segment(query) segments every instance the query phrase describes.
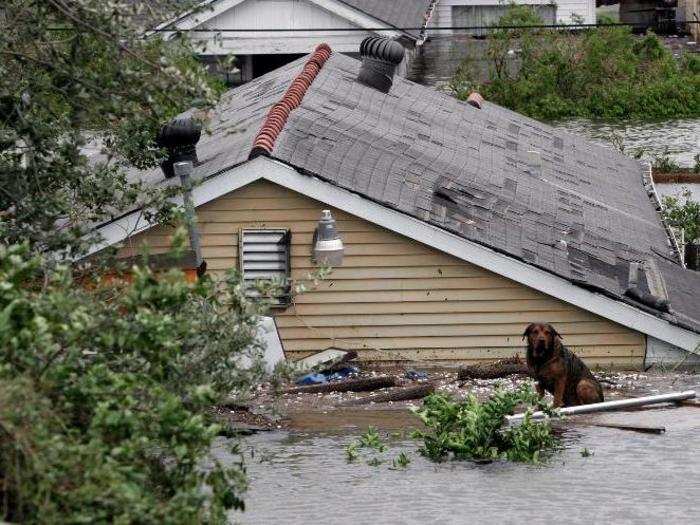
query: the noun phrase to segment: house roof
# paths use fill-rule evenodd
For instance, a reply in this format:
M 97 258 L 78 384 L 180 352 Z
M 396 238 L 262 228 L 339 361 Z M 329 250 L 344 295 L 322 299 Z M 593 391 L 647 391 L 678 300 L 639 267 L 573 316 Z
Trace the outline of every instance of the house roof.
M 446 94 L 397 77 L 388 95 L 357 82 L 360 61 L 333 53 L 303 90 L 302 96 L 286 114 L 263 152 L 304 173 L 430 225 L 562 278 L 585 290 L 595 291 L 689 330 L 700 332 L 700 274 L 683 269 L 656 207 L 646 168 L 634 160 L 488 102 L 479 110 Z M 197 178 L 208 178 L 246 162 L 263 129 L 269 128 L 271 109 L 289 96 L 288 89 L 309 66 L 307 56 L 227 93 L 213 112 L 210 130 L 198 144 L 200 164 L 196 169 Z M 631 262 L 644 262 L 640 280 L 642 291 L 668 295 L 672 312 L 666 314 L 625 297 Z M 162 183 L 162 174 L 156 170 L 138 175 L 153 183 Z

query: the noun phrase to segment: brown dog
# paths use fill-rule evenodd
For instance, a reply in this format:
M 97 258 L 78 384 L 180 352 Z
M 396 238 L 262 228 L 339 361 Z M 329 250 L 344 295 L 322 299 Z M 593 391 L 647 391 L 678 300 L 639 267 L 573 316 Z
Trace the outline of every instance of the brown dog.
M 604 398 L 601 386 L 581 359 L 563 345 L 561 337 L 551 324 L 532 323 L 526 329 L 523 335 L 523 339 L 527 338 L 527 363 L 531 374 L 537 381 L 537 390 L 540 395 L 544 395 L 545 390 L 553 394 L 555 407 L 570 406 L 602 402 Z

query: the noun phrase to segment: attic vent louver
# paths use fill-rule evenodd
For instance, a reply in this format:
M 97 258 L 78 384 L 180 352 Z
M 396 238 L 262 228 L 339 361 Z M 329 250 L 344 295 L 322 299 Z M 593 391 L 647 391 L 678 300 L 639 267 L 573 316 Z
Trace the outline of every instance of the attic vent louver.
M 239 235 L 239 261 L 240 267 L 246 287 L 246 296 L 253 299 L 262 297 L 255 285 L 257 281 L 272 281 L 281 287 L 273 297 L 268 297 L 272 302 L 272 306 L 284 306 L 288 304 L 290 299 L 288 281 L 290 274 L 290 230 L 278 229 L 242 229 Z
M 402 45 L 395 41 L 385 37 L 375 36 L 371 36 L 364 39 L 360 46 L 360 54 L 362 58 L 362 65 L 358 77 L 358 81 L 366 85 L 376 89 L 384 93 L 388 93 L 392 87 L 394 75 L 397 67 L 403 60 L 405 51 Z
M 190 161 L 195 167 L 198 162 L 196 146 L 201 136 L 201 124 L 189 116 L 177 117 L 162 127 L 156 139 L 156 143 L 158 147 L 166 149 L 168 153 L 168 157 L 161 163 L 161 168 L 166 178 L 171 178 L 175 175 L 173 165 L 177 162 L 181 162 Z

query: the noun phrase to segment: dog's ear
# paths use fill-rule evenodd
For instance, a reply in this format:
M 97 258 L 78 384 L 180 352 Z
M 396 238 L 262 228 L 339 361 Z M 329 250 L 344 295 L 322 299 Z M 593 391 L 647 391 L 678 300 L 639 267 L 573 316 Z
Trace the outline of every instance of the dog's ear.
M 530 334 L 535 325 L 535 323 L 530 323 L 526 328 L 522 336 L 522 340 L 525 340 Z
M 558 338 L 561 340 L 563 340 L 563 338 L 551 324 L 548 324 L 548 328 L 549 328 L 554 338 Z

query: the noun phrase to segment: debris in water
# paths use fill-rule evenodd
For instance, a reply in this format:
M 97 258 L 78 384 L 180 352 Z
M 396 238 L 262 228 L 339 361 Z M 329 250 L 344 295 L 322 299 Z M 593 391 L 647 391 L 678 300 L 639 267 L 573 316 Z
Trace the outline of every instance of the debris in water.
M 462 381 L 473 379 L 491 379 L 507 377 L 513 375 L 529 376 L 527 364 L 517 355 L 512 357 L 500 360 L 493 363 L 465 366 L 461 367 L 458 371 L 457 380 Z
M 396 386 L 397 380 L 395 377 L 387 376 L 352 379 L 343 381 L 331 382 L 321 384 L 302 386 L 285 390 L 284 394 L 313 393 L 340 392 L 361 392 L 377 390 L 383 388 Z
M 435 386 L 431 382 L 417 386 L 390 390 L 390 391 L 347 401 L 336 405 L 343 407 L 361 405 L 372 403 L 382 403 L 386 402 L 390 403 L 398 401 L 421 399 L 435 392 Z

